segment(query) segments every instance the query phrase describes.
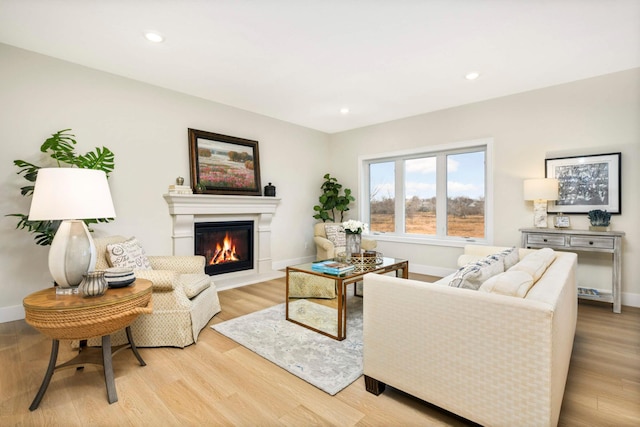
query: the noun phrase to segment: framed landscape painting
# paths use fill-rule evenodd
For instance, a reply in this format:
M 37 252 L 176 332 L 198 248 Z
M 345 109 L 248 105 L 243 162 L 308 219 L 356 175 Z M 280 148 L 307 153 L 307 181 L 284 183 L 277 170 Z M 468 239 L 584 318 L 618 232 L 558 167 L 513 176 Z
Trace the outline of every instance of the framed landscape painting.
M 546 177 L 559 179 L 559 199 L 549 204 L 549 212 L 576 213 L 586 213 L 596 209 L 605 210 L 612 214 L 621 214 L 621 153 L 610 153 L 604 154 L 546 159 Z
M 255 141 L 193 129 L 188 129 L 190 152 L 191 184 L 194 193 L 237 195 L 261 195 L 258 141 Z

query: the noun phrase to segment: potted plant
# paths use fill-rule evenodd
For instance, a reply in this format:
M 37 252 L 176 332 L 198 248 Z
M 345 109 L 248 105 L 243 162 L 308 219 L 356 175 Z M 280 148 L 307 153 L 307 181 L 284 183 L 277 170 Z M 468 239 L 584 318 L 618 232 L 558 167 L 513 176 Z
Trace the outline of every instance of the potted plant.
M 101 170 L 108 174 L 114 170 L 114 153 L 106 147 L 97 147 L 92 151 L 82 155 L 76 154 L 74 146 L 77 142 L 74 135 L 70 133 L 71 129 L 65 129 L 55 133 L 42 144 L 40 151 L 48 154 L 55 162 L 58 167 L 72 167 Z M 45 246 L 50 245 L 61 221 L 29 221 L 28 214 L 14 213 L 5 216 L 14 216 L 19 218 L 16 228 L 25 229 L 29 232 L 35 234 L 34 239 L 37 244 Z M 32 195 L 38 171 L 42 167 L 23 160 L 13 160 L 14 165 L 21 169 L 17 173 L 26 179 L 29 183 L 20 189 L 23 196 L 28 197 Z M 85 219 L 84 221 L 87 225 L 101 222 L 106 223 L 112 219 Z
M 347 188 L 343 189 L 337 178 L 331 177 L 328 172 L 323 178 L 325 180 L 321 186 L 323 192 L 319 198 L 319 204 L 312 207 L 316 213 L 313 217 L 324 222 L 336 222 L 336 214 L 339 213 L 339 222 L 343 222 L 344 218 L 344 212 L 349 211 L 349 204 L 356 200 L 351 194 L 351 190 Z

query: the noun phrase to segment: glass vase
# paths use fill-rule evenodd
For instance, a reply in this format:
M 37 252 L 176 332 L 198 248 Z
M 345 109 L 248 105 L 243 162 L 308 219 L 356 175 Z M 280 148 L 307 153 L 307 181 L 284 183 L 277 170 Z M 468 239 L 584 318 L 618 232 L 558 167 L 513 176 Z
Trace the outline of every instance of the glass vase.
M 345 236 L 346 240 L 346 250 L 347 256 L 358 256 L 361 252 L 361 233 L 350 233 L 347 231 Z

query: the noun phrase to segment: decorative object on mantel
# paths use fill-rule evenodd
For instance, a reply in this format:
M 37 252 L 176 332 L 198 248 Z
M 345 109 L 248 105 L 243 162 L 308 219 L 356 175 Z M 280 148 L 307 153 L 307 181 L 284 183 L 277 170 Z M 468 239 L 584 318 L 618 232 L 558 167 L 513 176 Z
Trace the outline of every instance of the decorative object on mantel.
M 541 178 L 539 179 L 528 179 L 524 180 L 524 200 L 532 200 L 534 203 L 534 226 L 538 228 L 547 228 L 547 201 L 558 199 L 558 179 Z
M 610 222 L 611 214 L 605 210 L 596 209 L 588 212 L 588 216 L 590 221 L 590 230 L 595 231 L 610 231 Z
M 595 209 L 605 210 L 613 214 L 621 214 L 621 153 L 610 153 L 605 154 L 545 159 L 546 177 L 555 178 L 559 180 L 559 198 L 548 207 L 550 212 L 579 213 L 586 213 Z
M 184 178 L 182 176 L 178 176 L 176 179 L 176 183 L 178 186 L 182 186 L 184 183 Z
M 271 197 L 275 197 L 276 195 L 276 187 L 271 184 L 273 183 L 269 182 L 267 186 L 264 187 L 264 196 Z
M 193 194 L 191 187 L 183 185 L 179 185 L 178 184 L 174 185 L 170 185 L 168 190 L 169 194 Z
M 344 212 L 349 211 L 349 204 L 356 200 L 351 194 L 351 190 L 346 188 L 342 191 L 342 184 L 339 184 L 337 178 L 331 177 L 328 173 L 323 176 L 325 180 L 321 186 L 323 192 L 319 198 L 320 204 L 313 207 L 315 213 L 313 218 L 327 222 L 343 222 Z M 336 220 L 336 210 L 340 215 L 339 221 Z
M 258 142 L 250 140 L 188 128 L 191 178 L 191 185 L 195 193 L 259 196 L 263 193 L 260 182 L 260 170 Z

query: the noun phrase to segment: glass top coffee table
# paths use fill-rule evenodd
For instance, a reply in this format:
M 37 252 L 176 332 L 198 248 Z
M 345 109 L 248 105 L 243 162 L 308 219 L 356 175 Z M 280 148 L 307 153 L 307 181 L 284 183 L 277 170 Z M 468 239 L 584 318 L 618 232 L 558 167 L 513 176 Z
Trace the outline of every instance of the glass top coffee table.
M 356 283 L 362 281 L 365 274 L 371 273 L 380 274 L 395 273 L 396 277 L 408 278 L 408 261 L 403 259 L 381 257 L 376 264 L 368 265 L 356 264 L 356 269 L 341 275 L 330 274 L 317 271 L 312 268 L 314 263 L 308 263 L 292 266 L 286 268 L 286 319 L 292 322 L 338 340 L 344 340 L 346 336 L 347 310 L 347 289 L 348 285 L 354 284 L 354 295 L 357 295 Z

